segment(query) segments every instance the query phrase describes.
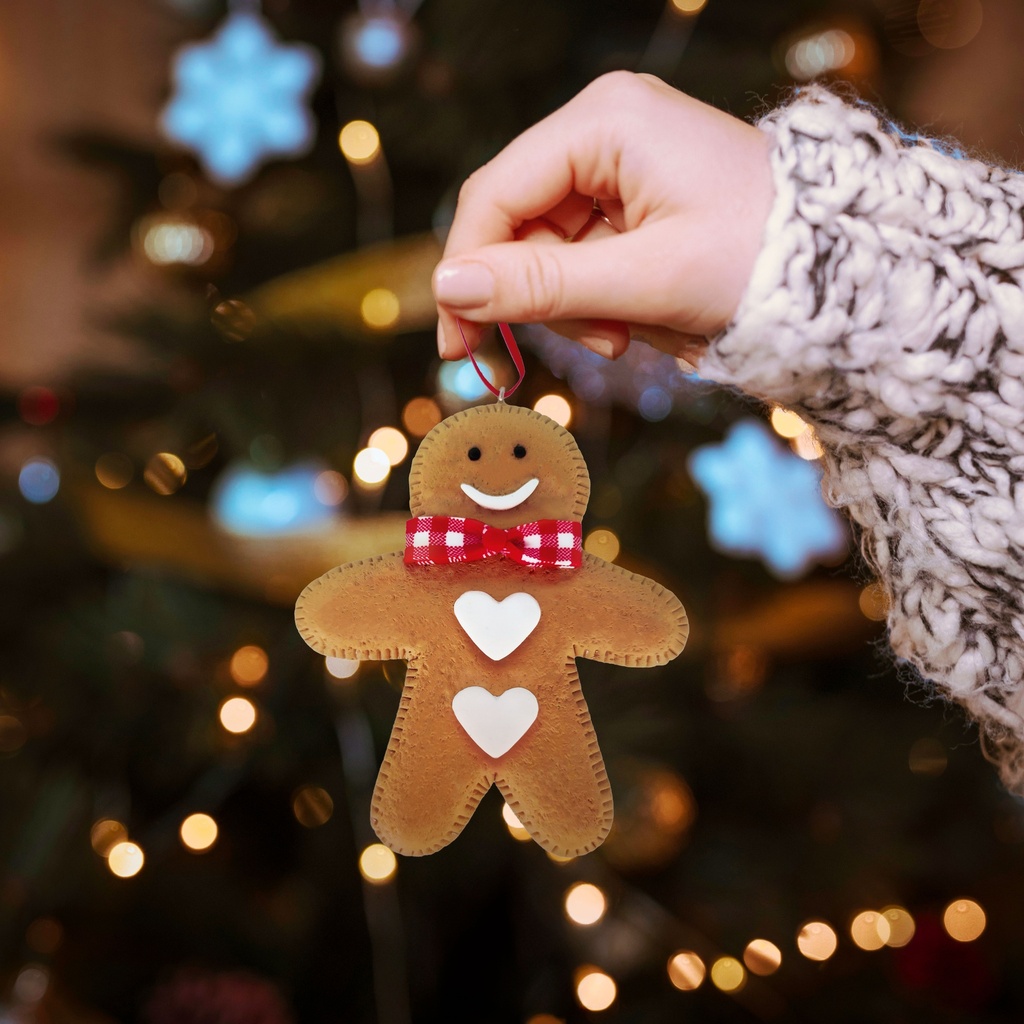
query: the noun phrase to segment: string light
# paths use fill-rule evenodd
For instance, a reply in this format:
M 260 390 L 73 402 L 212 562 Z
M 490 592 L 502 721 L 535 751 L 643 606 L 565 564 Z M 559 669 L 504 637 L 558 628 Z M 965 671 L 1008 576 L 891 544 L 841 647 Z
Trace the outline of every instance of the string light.
M 771 426 L 779 436 L 788 439 L 795 438 L 808 429 L 808 424 L 799 416 L 795 413 L 780 406 L 775 406 L 772 411 L 770 419 Z
M 311 785 L 300 787 L 293 797 L 292 804 L 292 810 L 298 822 L 306 828 L 314 828 L 323 825 L 332 818 L 334 806 L 332 798 L 324 789 Z
M 142 869 L 145 859 L 143 851 L 139 845 L 126 839 L 116 843 L 110 848 L 107 858 L 108 867 L 113 874 L 122 878 L 128 878 L 137 875 Z
M 619 539 L 614 532 L 608 529 L 600 528 L 590 532 L 583 543 L 584 550 L 607 561 L 612 562 L 618 557 L 621 547 Z
M 761 976 L 769 976 L 780 968 L 782 960 L 781 950 L 773 943 L 765 939 L 757 938 L 749 942 L 743 953 L 743 961 L 748 970 L 752 973 Z
M 210 815 L 203 813 L 195 813 L 190 815 L 183 820 L 179 829 L 179 836 L 184 846 L 193 852 L 204 852 L 212 848 L 217 841 L 219 830 L 216 822 Z
M 670 5 L 672 9 L 681 14 L 689 16 L 697 14 L 706 6 L 707 0 L 670 0 Z
M 960 899 L 952 902 L 946 907 L 943 917 L 943 925 L 950 937 L 959 942 L 968 942 L 976 940 L 984 932 L 986 925 L 986 916 L 984 910 L 977 902 L 967 899 Z
M 673 986 L 681 991 L 693 991 L 700 987 L 706 977 L 706 968 L 700 957 L 692 951 L 682 950 L 674 954 L 668 961 L 667 970 L 670 982 Z
M 379 449 L 385 453 L 392 467 L 399 465 L 407 456 L 409 449 L 408 441 L 401 431 L 391 426 L 376 428 L 370 436 L 367 443 L 369 448 Z
M 254 704 L 245 697 L 231 697 L 222 702 L 219 712 L 219 718 L 222 725 L 227 731 L 236 734 L 241 734 L 250 730 L 256 722 L 257 712 Z
M 502 817 L 510 834 L 518 841 L 525 842 L 531 841 L 532 838 L 529 832 L 522 824 L 508 803 L 504 803 L 502 809 Z
M 557 394 L 544 394 L 534 404 L 533 409 L 539 413 L 548 417 L 563 427 L 567 427 L 572 420 L 572 408 L 567 399 Z
M 390 460 L 385 452 L 377 448 L 367 447 L 358 452 L 353 462 L 353 473 L 360 483 L 371 486 L 378 486 L 384 483 L 390 474 L 391 466 Z
M 889 906 L 881 912 L 888 922 L 890 933 L 886 944 L 891 947 L 897 948 L 907 945 L 913 937 L 916 930 L 916 926 L 913 918 L 907 910 L 899 906 Z
M 379 133 L 371 123 L 364 120 L 354 120 L 349 122 L 341 129 L 338 139 L 339 147 L 344 157 L 350 162 L 357 165 L 363 165 L 373 162 L 379 155 L 381 148 Z
M 31 386 L 21 391 L 18 396 L 17 403 L 19 416 L 27 424 L 33 426 L 43 426 L 53 421 L 60 412 L 60 401 L 56 393 L 52 389 L 38 386 Z
M 397 860 L 393 852 L 387 847 L 378 843 L 366 847 L 361 854 L 359 860 L 359 869 L 362 876 L 367 882 L 376 885 L 384 884 L 391 880 L 397 869 Z
M 834 930 L 826 921 L 813 920 L 804 924 L 797 935 L 797 946 L 801 954 L 808 959 L 816 961 L 826 961 L 833 955 L 837 947 L 838 940 Z
M 100 456 L 97 460 L 94 468 L 96 477 L 100 484 L 109 489 L 114 490 L 123 488 L 131 481 L 134 471 L 133 465 L 130 459 L 125 455 L 111 452 Z
M 380 287 L 372 289 L 364 295 L 360 305 L 360 314 L 365 325 L 374 330 L 388 330 L 394 327 L 399 321 L 401 312 L 400 301 L 397 295 L 389 289 Z
M 565 913 L 570 920 L 579 925 L 587 926 L 595 924 L 601 920 L 607 910 L 607 900 L 602 890 L 595 885 L 588 883 L 576 883 L 567 890 L 564 900 Z
M 595 967 L 583 967 L 576 974 L 576 996 L 582 1008 L 595 1012 L 599 1012 L 607 1009 L 614 1003 L 617 993 L 617 987 L 613 978 L 606 973 Z
M 325 669 L 328 674 L 335 679 L 340 680 L 346 680 L 352 678 L 358 670 L 360 663 L 358 660 L 327 656 L 325 659 Z
M 862 950 L 871 951 L 878 950 L 888 943 L 890 935 L 889 923 L 885 916 L 874 911 L 863 911 L 855 915 L 850 926 L 850 934 L 855 945 Z
M 411 399 L 405 406 L 402 412 L 402 422 L 408 432 L 415 437 L 423 437 L 435 426 L 439 423 L 442 417 L 441 410 L 434 399 L 422 396 Z
M 187 471 L 182 459 L 175 454 L 167 452 L 161 452 L 152 456 L 147 463 L 144 473 L 144 480 L 151 489 L 161 496 L 169 496 L 179 490 L 187 480 Z
M 809 428 L 791 440 L 790 445 L 793 451 L 801 458 L 807 461 L 813 461 L 822 457 L 824 452 L 813 430 Z
M 254 686 L 263 681 L 267 674 L 269 666 L 269 660 L 265 651 L 257 645 L 245 645 L 237 650 L 232 656 L 229 665 L 230 674 L 235 683 L 242 686 Z
M 742 964 L 733 957 L 723 957 L 716 960 L 711 967 L 710 975 L 712 983 L 720 990 L 726 992 L 737 992 L 746 984 L 746 972 Z
M 199 224 L 176 215 L 158 214 L 142 219 L 136 229 L 138 244 L 149 261 L 158 266 L 180 265 L 185 266 L 199 266 L 208 261 L 214 252 L 215 242 L 211 232 Z
M 100 819 L 93 824 L 90 830 L 90 842 L 95 852 L 104 858 L 108 857 L 111 850 L 117 843 L 127 839 L 127 829 L 122 823 L 114 819 Z
M 787 72 L 797 81 L 806 81 L 824 73 L 841 69 L 851 64 L 856 57 L 856 42 L 849 32 L 839 29 L 830 29 L 811 34 L 797 40 L 790 45 L 785 54 L 785 64 Z

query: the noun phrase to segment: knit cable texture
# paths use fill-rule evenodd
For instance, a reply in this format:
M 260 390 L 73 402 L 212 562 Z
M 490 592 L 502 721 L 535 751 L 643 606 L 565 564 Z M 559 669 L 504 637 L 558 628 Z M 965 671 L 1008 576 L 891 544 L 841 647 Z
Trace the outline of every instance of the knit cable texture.
M 942 692 L 963 704 L 981 725 L 984 747 L 1010 789 L 1024 794 L 1024 203 L 1024 176 L 990 167 L 898 131 L 869 107 L 849 104 L 814 86 L 759 123 L 773 137 L 772 160 L 776 197 L 750 284 L 732 324 L 711 345 L 699 368 L 702 375 L 796 410 L 814 425 L 825 449 L 823 491 L 830 504 L 847 509 L 862 531 L 862 549 L 888 591 L 890 644 Z

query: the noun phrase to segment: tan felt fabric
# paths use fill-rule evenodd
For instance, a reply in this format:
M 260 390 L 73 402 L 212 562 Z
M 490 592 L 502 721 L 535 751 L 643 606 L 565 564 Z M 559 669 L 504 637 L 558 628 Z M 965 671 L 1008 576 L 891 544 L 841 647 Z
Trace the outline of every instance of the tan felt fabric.
M 687 616 L 677 598 L 655 582 L 586 554 L 579 569 L 528 568 L 500 559 L 443 566 L 405 566 L 402 551 L 333 569 L 306 587 L 296 606 L 296 624 L 305 641 L 320 654 L 361 659 L 407 658 L 409 667 L 399 711 L 374 793 L 371 818 L 379 838 L 397 852 L 414 856 L 435 852 L 457 836 L 489 787 L 495 784 L 535 840 L 548 851 L 563 856 L 581 855 L 598 847 L 610 830 L 614 807 L 604 765 L 575 668 L 577 656 L 639 668 L 663 664 L 680 654 L 688 636 Z M 499 404 L 471 409 L 442 421 L 423 441 L 413 461 L 410 485 L 413 514 L 468 516 L 502 527 L 542 518 L 581 519 L 590 492 L 586 467 L 572 436 L 554 422 L 530 410 Z M 451 704 L 456 692 L 477 685 L 496 696 L 513 687 L 527 687 L 538 699 L 538 718 L 508 752 L 495 759 L 482 752 L 456 720 Z M 482 591 L 499 602 L 515 592 L 532 594 L 542 608 L 539 624 L 515 651 L 496 662 L 486 656 L 458 624 L 452 606 L 466 591 Z M 500 512 L 482 510 L 459 489 L 464 482 L 488 494 L 509 494 L 533 476 L 540 480 L 534 492 L 517 508 Z M 477 461 L 466 456 L 472 446 L 481 450 Z M 527 449 L 523 459 L 514 457 L 516 444 Z

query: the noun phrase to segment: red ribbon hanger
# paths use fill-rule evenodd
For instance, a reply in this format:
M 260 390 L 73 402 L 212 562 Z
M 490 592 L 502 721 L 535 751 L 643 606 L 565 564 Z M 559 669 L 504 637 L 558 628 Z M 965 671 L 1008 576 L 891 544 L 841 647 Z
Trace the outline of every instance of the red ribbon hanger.
M 462 321 L 457 318 L 457 323 L 467 354 L 480 378 L 491 393 L 501 401 L 510 396 L 518 389 L 525 376 L 525 367 L 521 352 L 508 323 L 499 323 L 497 326 L 518 373 L 518 380 L 510 388 L 497 388 L 487 378 L 482 371 L 469 344 L 463 329 Z

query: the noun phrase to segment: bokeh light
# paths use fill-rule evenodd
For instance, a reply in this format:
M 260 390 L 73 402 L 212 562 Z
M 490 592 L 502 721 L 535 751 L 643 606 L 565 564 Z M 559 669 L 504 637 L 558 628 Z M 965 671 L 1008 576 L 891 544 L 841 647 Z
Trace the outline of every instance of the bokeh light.
M 917 10 L 917 23 L 922 36 L 929 44 L 940 49 L 955 49 L 966 45 L 973 40 L 982 27 L 984 11 L 981 0 L 921 0 Z
M 700 987 L 706 977 L 706 968 L 701 958 L 694 951 L 680 950 L 669 959 L 667 969 L 670 982 L 673 986 L 681 991 L 693 991 Z
M 128 834 L 124 824 L 114 819 L 104 818 L 95 822 L 90 829 L 90 840 L 92 847 L 96 853 L 103 857 L 108 857 L 111 849 L 118 843 L 126 839 Z
M 601 920 L 607 910 L 607 901 L 604 893 L 599 887 L 590 883 L 581 882 L 573 885 L 567 890 L 564 899 L 564 906 L 567 917 L 575 924 L 586 926 L 593 925 Z
M 27 732 L 23 723 L 16 716 L 8 714 L 0 714 L 0 754 L 10 754 L 15 752 L 23 746 L 27 739 Z
M 465 402 L 475 401 L 489 395 L 489 390 L 479 374 L 483 375 L 493 382 L 495 378 L 494 367 L 487 358 L 478 356 L 477 363 L 480 368 L 479 372 L 468 358 L 452 361 L 444 361 L 438 372 L 438 382 L 441 390 Z
M 428 397 L 422 396 L 411 399 L 402 410 L 402 422 L 408 432 L 415 437 L 423 437 L 435 426 L 441 421 L 442 414 L 437 402 Z
M 133 462 L 126 456 L 120 453 L 111 452 L 101 455 L 97 460 L 94 468 L 96 477 L 100 484 L 109 489 L 116 490 L 125 487 L 131 480 L 134 474 Z
M 585 967 L 577 971 L 575 980 L 576 996 L 580 1004 L 583 1008 L 591 1011 L 598 1012 L 608 1009 L 614 1002 L 617 994 L 617 987 L 613 978 L 603 971 L 595 967 Z
M 832 28 L 807 35 L 793 42 L 787 49 L 784 60 L 787 72 L 798 81 L 807 81 L 820 75 L 847 67 L 855 60 L 857 47 L 854 38 L 842 29 Z
M 358 452 L 353 462 L 353 471 L 357 480 L 364 485 L 377 486 L 387 480 L 391 470 L 391 463 L 386 453 L 380 449 L 367 446 Z
M 359 859 L 359 869 L 362 876 L 369 883 L 377 885 L 386 883 L 392 879 L 397 869 L 397 860 L 394 853 L 387 847 L 376 842 L 365 848 L 362 852 Z
M 928 777 L 937 777 L 943 774 L 948 764 L 948 757 L 945 747 L 936 737 L 923 737 L 912 744 L 908 756 L 908 766 L 911 772 L 917 775 Z
M 697 14 L 706 6 L 707 0 L 670 0 L 670 5 L 672 9 L 681 14 L 689 16 Z
M 976 940 L 984 932 L 986 925 L 986 916 L 984 911 L 978 903 L 969 899 L 959 899 L 950 903 L 945 909 L 943 917 L 943 925 L 950 937 L 959 942 L 968 942 Z
M 194 852 L 204 852 L 212 848 L 217 841 L 219 830 L 216 822 L 210 815 L 203 813 L 193 813 L 185 818 L 180 825 L 179 834 L 181 841 L 185 847 Z
M 243 697 L 231 697 L 222 702 L 219 712 L 219 719 L 223 727 L 228 731 L 235 734 L 241 734 L 250 730 L 256 722 L 257 714 L 256 707 L 251 701 Z
M 35 952 L 45 956 L 52 956 L 61 945 L 63 940 L 63 928 L 57 920 L 51 917 L 39 917 L 32 921 L 26 932 L 26 945 Z
M 743 961 L 748 970 L 755 975 L 764 976 L 769 976 L 780 968 L 782 960 L 781 950 L 773 943 L 766 939 L 757 938 L 749 942 L 743 953 Z
M 897 948 L 907 945 L 913 937 L 916 930 L 916 926 L 913 917 L 905 908 L 898 906 L 891 906 L 885 908 L 882 912 L 888 923 L 890 929 L 887 944 L 891 947 Z
M 408 441 L 403 433 L 396 428 L 389 426 L 383 426 L 373 431 L 368 440 L 367 447 L 382 450 L 388 458 L 389 462 L 392 467 L 400 464 L 407 456 L 409 449 Z
M 739 991 L 746 983 L 746 971 L 742 964 L 733 957 L 721 957 L 713 963 L 710 972 L 711 981 L 720 991 L 731 992 Z
M 159 452 L 151 457 L 147 463 L 144 473 L 144 479 L 146 483 L 153 491 L 162 496 L 172 495 L 184 485 L 187 479 L 187 470 L 182 459 L 175 454 L 167 452 Z
M 324 470 L 316 476 L 313 486 L 314 495 L 317 501 L 326 506 L 338 506 L 344 502 L 348 494 L 348 482 L 342 474 L 335 470 Z
M 39 964 L 28 964 L 20 970 L 13 983 L 13 995 L 16 1001 L 23 1007 L 31 1006 L 40 1002 L 45 995 L 49 985 L 50 975 L 46 968 Z M 20 1012 L 15 1015 L 7 1018 L 12 1021 L 25 1018 Z M 32 1017 L 37 1018 L 33 1012 Z
M 344 156 L 349 162 L 359 165 L 371 163 L 378 157 L 381 147 L 379 134 L 376 128 L 370 123 L 364 120 L 353 120 L 344 125 L 339 134 L 338 140 L 339 148 Z
M 355 676 L 361 663 L 355 659 L 342 658 L 327 656 L 325 659 L 325 668 L 327 673 L 336 680 L 347 680 Z
M 43 426 L 53 421 L 60 412 L 60 401 L 56 393 L 52 389 L 39 386 L 30 386 L 20 392 L 17 399 L 18 413 L 23 422 L 32 426 Z
M 890 930 L 889 923 L 885 916 L 875 911 L 867 910 L 855 915 L 850 926 L 850 935 L 855 945 L 862 950 L 871 951 L 878 950 L 887 944 L 890 936 Z
M 795 413 L 780 406 L 776 406 L 772 411 L 770 419 L 772 427 L 779 436 L 789 439 L 797 437 L 808 429 L 808 424 L 799 416 Z
M 214 237 L 208 229 L 193 221 L 187 220 L 175 215 L 157 214 L 141 220 L 136 229 L 136 237 L 143 253 L 152 264 L 159 266 L 199 266 L 208 261 L 213 254 L 215 247 Z
M 801 954 L 808 959 L 816 961 L 824 961 L 829 959 L 835 952 L 838 942 L 835 930 L 826 922 L 818 920 L 811 920 L 802 926 L 797 936 L 797 946 Z
M 238 299 L 226 299 L 216 305 L 211 315 L 211 322 L 218 331 L 227 341 L 234 342 L 245 340 L 252 334 L 257 325 L 257 317 L 253 310 L 245 303 Z
M 789 441 L 791 448 L 799 457 L 807 461 L 813 461 L 821 458 L 824 453 L 815 433 L 810 428 Z
M 364 324 L 374 330 L 387 330 L 394 327 L 399 321 L 401 310 L 399 297 L 388 288 L 379 287 L 370 290 L 364 295 L 360 305 L 360 314 Z
M 523 842 L 531 841 L 532 838 L 529 832 L 523 825 L 508 803 L 504 803 L 502 807 L 502 817 L 510 834 L 517 840 Z
M 585 539 L 583 546 L 585 551 L 612 563 L 618 556 L 621 549 L 620 541 L 615 533 L 609 529 L 599 528 L 590 532 Z
M 235 683 L 242 686 L 256 686 L 266 677 L 269 667 L 269 659 L 264 649 L 256 645 L 245 645 L 234 652 L 230 660 L 229 667 L 230 674 Z
M 859 594 L 858 603 L 860 610 L 865 617 L 872 621 L 885 621 L 888 615 L 889 607 L 889 599 L 884 587 L 878 580 L 866 585 Z
M 108 867 L 114 875 L 123 878 L 133 877 L 141 871 L 145 859 L 143 851 L 139 845 L 126 839 L 116 843 L 110 848 L 107 858 Z
M 45 504 L 53 499 L 59 491 L 60 483 L 60 473 L 55 463 L 50 459 L 39 457 L 29 458 L 22 466 L 18 478 L 19 491 L 26 500 L 34 504 Z
M 306 828 L 314 828 L 322 825 L 329 821 L 333 814 L 334 805 L 331 797 L 327 791 L 320 787 L 311 785 L 307 785 L 300 788 L 294 795 L 292 801 L 292 810 L 297 821 Z
M 568 400 L 559 394 L 546 394 L 537 399 L 533 406 L 534 410 L 550 418 L 563 427 L 567 427 L 572 420 L 572 408 Z

